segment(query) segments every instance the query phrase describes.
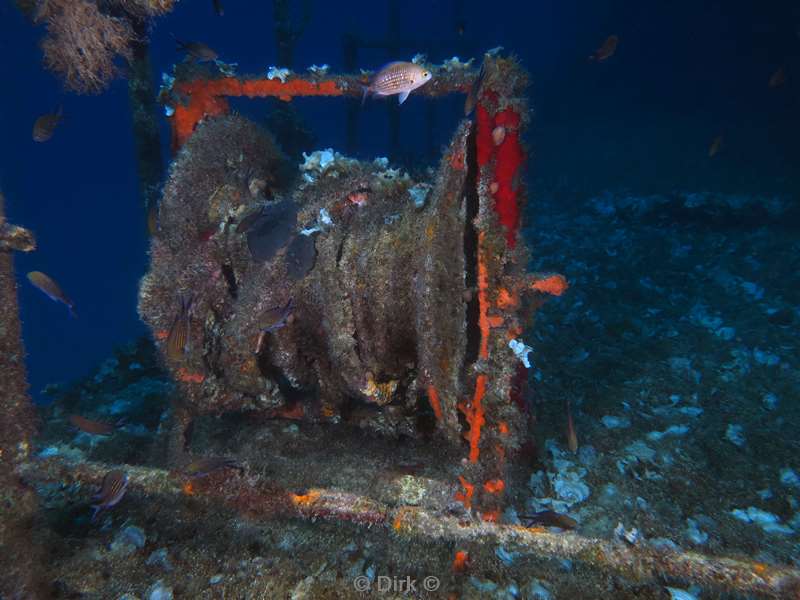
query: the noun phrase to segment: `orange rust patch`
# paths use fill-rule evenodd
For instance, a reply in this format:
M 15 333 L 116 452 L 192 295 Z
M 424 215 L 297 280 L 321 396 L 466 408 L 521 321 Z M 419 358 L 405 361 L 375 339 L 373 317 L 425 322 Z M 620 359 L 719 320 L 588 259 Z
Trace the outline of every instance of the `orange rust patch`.
M 495 328 L 500 327 L 504 324 L 504 317 L 497 315 L 487 316 L 488 323 L 491 328 Z
M 177 378 L 181 381 L 185 383 L 193 383 L 198 384 L 202 383 L 205 379 L 204 374 L 200 373 L 191 373 L 182 367 L 177 370 Z
M 182 487 L 182 492 L 187 495 L 194 495 L 195 491 L 193 485 L 191 481 L 187 481 Z
M 453 168 L 457 170 L 465 170 L 465 159 L 463 150 L 458 150 L 451 155 L 450 159 L 450 163 Z
M 462 573 L 466 570 L 469 559 L 469 555 L 466 551 L 460 550 L 455 553 L 455 556 L 452 565 L 452 569 L 454 573 Z
M 481 334 L 480 347 L 480 358 L 488 358 L 488 351 L 489 333 L 490 327 L 487 313 L 489 305 L 488 298 L 489 277 L 488 272 L 488 267 L 486 263 L 484 245 L 485 235 L 485 231 L 480 231 L 478 237 L 478 290 L 479 312 L 479 326 Z
M 285 82 L 275 79 L 259 79 L 243 81 L 237 78 L 229 77 L 212 80 L 198 80 L 176 84 L 176 94 L 190 98 L 188 105 L 178 104 L 172 117 L 173 127 L 173 144 L 177 150 L 192 133 L 197 123 L 205 117 L 229 113 L 228 97 L 276 97 L 287 102 L 296 96 L 339 96 L 343 94 L 334 80 L 312 82 L 301 79 L 291 79 Z
M 437 391 L 433 385 L 429 385 L 427 389 L 428 398 L 437 420 L 441 421 L 442 417 L 442 413 L 441 404 Z
M 754 572 L 759 575 L 763 575 L 767 570 L 767 566 L 763 563 L 755 563 L 753 567 Z
M 166 330 L 159 330 L 154 333 L 154 336 L 156 340 L 162 341 L 166 339 L 170 333 Z
M 485 374 L 479 374 L 476 380 L 475 393 L 470 406 L 466 406 L 462 403 L 457 406 L 465 416 L 467 423 L 471 426 L 465 437 L 469 441 L 470 447 L 469 460 L 473 463 L 477 462 L 480 453 L 479 446 L 481 432 L 481 428 L 485 422 L 484 410 L 482 404 L 482 400 L 485 394 L 486 383 L 488 378 Z
M 331 406 L 327 404 L 326 404 L 322 406 L 321 411 L 322 416 L 326 418 L 330 418 L 334 416 L 335 412 L 334 408 Z
M 455 499 L 461 502 L 467 509 L 471 508 L 471 503 L 474 492 L 474 485 L 466 481 L 463 476 L 459 476 L 458 478 L 463 488 L 464 488 L 464 492 L 457 492 L 455 495 Z
M 290 408 L 283 407 L 277 411 L 277 416 L 288 419 L 294 420 L 298 420 L 303 418 L 305 413 L 303 405 L 298 403 Z
M 393 522 L 393 528 L 395 531 L 399 531 L 402 527 L 402 518 L 401 514 L 397 514 Z
M 507 289 L 507 288 L 502 287 L 499 288 L 496 303 L 497 307 L 503 310 L 507 310 L 516 309 L 519 305 L 519 298 L 518 294 Z
M 564 276 L 558 274 L 540 279 L 536 279 L 530 284 L 531 289 L 544 293 L 556 296 L 560 296 L 569 287 L 567 281 Z
M 486 492 L 493 494 L 499 493 L 503 491 L 505 487 L 504 481 L 501 479 L 493 479 L 485 482 L 483 487 Z
M 489 511 L 485 512 L 481 515 L 483 521 L 488 522 L 497 522 L 499 518 L 500 514 L 498 510 Z
M 291 499 L 293 503 L 297 506 L 307 507 L 314 503 L 320 496 L 322 494 L 317 490 L 312 490 L 307 493 L 302 495 L 294 494 L 291 495 Z
M 509 340 L 517 338 L 522 334 L 523 330 L 521 326 L 517 325 L 508 328 L 506 332 L 506 336 Z
M 509 427 L 507 423 L 504 421 L 500 421 L 498 425 L 498 430 L 501 435 L 508 435 L 509 431 Z

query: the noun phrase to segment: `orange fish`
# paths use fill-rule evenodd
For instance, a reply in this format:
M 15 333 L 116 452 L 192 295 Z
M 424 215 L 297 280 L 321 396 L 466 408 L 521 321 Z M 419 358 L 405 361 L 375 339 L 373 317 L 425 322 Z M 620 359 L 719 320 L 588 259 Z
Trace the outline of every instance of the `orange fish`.
M 781 66 L 773 73 L 769 80 L 769 88 L 776 88 L 782 86 L 785 82 L 786 79 L 784 67 Z
M 45 114 L 37 118 L 33 126 L 32 137 L 34 141 L 42 143 L 51 139 L 55 130 L 63 116 L 63 112 L 62 107 L 59 107 L 56 113 L 51 113 Z
M 567 420 L 567 442 L 569 450 L 574 453 L 578 450 L 578 442 L 571 412 L 570 404 L 567 400 L 566 404 Z
M 712 142 L 709 148 L 708 154 L 709 158 L 713 158 L 721 149 L 723 144 L 723 135 L 717 135 Z
M 69 415 L 69 420 L 72 425 L 83 432 L 95 435 L 110 436 L 116 427 L 112 424 L 91 420 L 76 414 Z
M 588 59 L 591 61 L 603 62 L 614 55 L 620 38 L 616 35 L 610 35 L 605 41 Z

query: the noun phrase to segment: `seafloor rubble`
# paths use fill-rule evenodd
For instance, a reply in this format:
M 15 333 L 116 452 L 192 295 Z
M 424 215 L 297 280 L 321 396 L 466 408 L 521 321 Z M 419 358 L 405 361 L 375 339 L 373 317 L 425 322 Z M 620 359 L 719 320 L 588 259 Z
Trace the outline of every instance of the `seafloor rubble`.
M 621 552 L 681 552 L 677 556 L 742 559 L 752 580 L 784 572 L 784 582 L 762 596 L 795 598 L 799 589 L 781 565 L 800 566 L 796 424 L 799 409 L 792 400 L 798 388 L 794 332 L 800 299 L 790 283 L 796 269 L 797 241 L 784 200 L 699 194 L 643 197 L 610 193 L 570 207 L 542 193 L 528 235 L 536 251 L 534 261 L 561 268 L 575 283 L 570 292 L 538 317 L 537 330 L 525 340 L 533 347 L 532 391 L 538 422 L 530 434 L 540 452 L 511 470 L 509 506 L 500 521 L 510 524 L 540 508 L 566 511 L 578 521 L 577 536 L 603 539 Z M 296 503 L 313 498 L 316 486 L 374 500 L 376 505 L 353 507 L 349 514 L 372 518 L 380 506 L 422 511 L 453 499 L 458 455 L 438 440 L 385 438 L 348 426 L 280 420 L 256 422 L 239 414 L 198 419 L 189 454 L 236 457 L 243 470 L 227 469 L 193 481 L 177 470 L 129 468 L 136 483 L 118 506 L 90 525 L 88 503 L 97 475 L 64 473 L 63 484 L 37 483 L 48 525 L 40 530 L 52 550 L 50 576 L 61 597 L 114 598 L 124 597 L 359 598 L 354 582 L 369 581 L 376 591 L 381 577 L 439 577 L 441 588 L 426 597 L 499 598 L 680 598 L 680 588 L 700 598 L 761 597 L 754 592 L 738 595 L 723 586 L 691 587 L 661 563 L 648 581 L 604 563 L 601 556 L 568 559 L 544 552 L 533 554 L 489 535 L 471 540 L 404 535 L 403 529 L 327 518 L 297 519 L 279 503 L 281 490 L 291 490 Z M 163 465 L 171 385 L 160 370 L 151 345 L 129 347 L 87 380 L 70 388 L 55 388 L 39 449 L 42 472 L 54 458 Z M 109 438 L 92 438 L 66 430 L 66 414 L 76 412 L 107 420 L 124 405 L 130 420 Z M 249 505 L 204 502 L 204 495 L 259 481 L 271 482 Z M 563 399 L 571 399 L 580 445 L 575 456 L 566 450 Z M 468 531 L 471 521 L 455 504 L 452 509 Z M 407 597 L 399 591 L 372 597 Z M 32 482 L 43 479 L 33 470 L 27 476 Z

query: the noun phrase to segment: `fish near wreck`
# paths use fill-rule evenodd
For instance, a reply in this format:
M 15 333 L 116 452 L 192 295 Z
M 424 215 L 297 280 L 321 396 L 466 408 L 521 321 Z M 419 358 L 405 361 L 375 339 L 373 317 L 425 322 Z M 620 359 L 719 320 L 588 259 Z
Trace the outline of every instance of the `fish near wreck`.
M 109 436 L 111 435 L 119 424 L 112 424 L 88 419 L 77 414 L 73 414 L 68 416 L 68 419 L 71 425 L 81 431 L 92 435 Z
M 32 132 L 32 139 L 36 142 L 41 143 L 49 141 L 53 136 L 56 129 L 63 117 L 63 110 L 60 106 L 56 112 L 45 114 L 37 118 L 34 124 Z
M 217 60 L 218 56 L 217 52 L 204 43 L 195 41 L 184 41 L 174 38 L 177 45 L 177 50 L 185 52 L 187 59 L 190 59 L 196 62 L 213 62 Z
M 181 361 L 188 347 L 190 335 L 190 314 L 193 298 L 189 298 L 181 297 L 181 303 L 180 308 L 170 329 L 166 339 L 166 354 L 169 359 L 173 361 Z
M 603 62 L 612 57 L 615 53 L 618 45 L 619 39 L 618 35 L 610 35 L 598 49 L 589 57 L 589 61 Z
M 279 250 L 289 243 L 297 223 L 297 206 L 290 198 L 281 201 L 265 204 L 262 208 L 260 214 L 252 222 L 247 224 L 246 234 L 248 247 L 254 260 L 262 262 L 271 260 Z
M 32 271 L 26 275 L 31 284 L 48 296 L 52 301 L 63 303 L 68 309 L 70 314 L 73 318 L 77 318 L 74 308 L 74 303 L 64 293 L 59 286 L 54 280 L 44 273 L 39 271 Z
M 191 461 L 184 467 L 183 473 L 192 478 L 200 478 L 205 477 L 216 471 L 227 469 L 236 469 L 243 472 L 242 466 L 235 460 L 231 458 L 214 456 L 207 456 L 198 458 Z
M 120 470 L 112 470 L 107 473 L 104 478 L 100 490 L 92 499 L 98 501 L 92 505 L 93 511 L 91 521 L 94 522 L 98 514 L 117 505 L 126 493 L 129 481 L 128 475 L 124 472 Z
M 428 82 L 432 77 L 431 71 L 415 63 L 398 61 L 387 64 L 376 73 L 368 86 L 363 87 L 362 106 L 368 95 L 382 96 L 398 95 L 399 104 L 403 104 L 411 92 Z

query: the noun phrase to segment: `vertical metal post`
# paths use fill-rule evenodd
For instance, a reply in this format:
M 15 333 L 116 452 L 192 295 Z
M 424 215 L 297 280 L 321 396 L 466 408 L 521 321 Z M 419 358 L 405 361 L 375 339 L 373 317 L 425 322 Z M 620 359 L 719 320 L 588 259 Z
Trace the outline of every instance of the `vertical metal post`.
M 35 431 L 34 411 L 28 392 L 24 348 L 22 344 L 16 281 L 14 274 L 12 251 L 30 251 L 36 247 L 32 237 L 26 230 L 6 224 L 4 199 L 0 191 L 0 405 L 0 556 L 13 557 L 13 560 L 4 560 L 0 575 L 0 597 L 41 598 L 36 575 L 41 569 L 38 547 L 31 534 L 31 527 L 36 514 L 37 502 L 35 493 L 21 483 L 17 471 L 18 467 L 30 457 L 31 439 Z

